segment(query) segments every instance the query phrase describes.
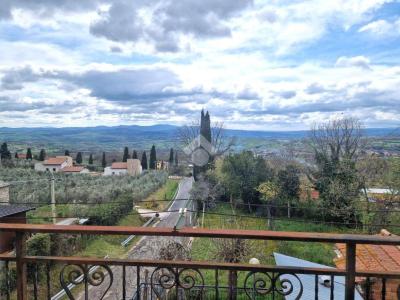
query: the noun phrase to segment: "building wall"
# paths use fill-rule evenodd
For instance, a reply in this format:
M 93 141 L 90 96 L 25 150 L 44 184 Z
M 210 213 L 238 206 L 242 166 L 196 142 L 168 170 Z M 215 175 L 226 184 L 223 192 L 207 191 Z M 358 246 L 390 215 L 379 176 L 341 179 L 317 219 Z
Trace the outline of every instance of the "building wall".
M 140 175 L 142 172 L 142 168 L 141 163 L 139 159 L 128 159 L 127 162 L 127 172 L 129 175 L 136 176 Z
M 386 282 L 386 295 L 385 299 L 388 300 L 399 300 L 400 294 L 400 279 L 387 279 Z M 381 279 L 376 279 L 371 288 L 371 300 L 381 300 L 382 298 L 382 283 Z
M 127 173 L 127 169 L 113 169 L 110 167 L 106 167 L 104 170 L 104 176 L 121 175 L 126 175 Z
M 5 186 L 0 186 L 0 206 L 1 204 L 5 204 L 9 203 L 9 186 L 7 185 Z
M 0 232 L 0 253 L 2 253 L 13 250 L 14 246 L 15 237 L 15 233 L 13 232 Z M 25 224 L 26 222 L 26 213 L 24 212 L 22 213 L 16 214 L 11 216 L 0 218 L 0 222 L 3 223 L 14 223 Z

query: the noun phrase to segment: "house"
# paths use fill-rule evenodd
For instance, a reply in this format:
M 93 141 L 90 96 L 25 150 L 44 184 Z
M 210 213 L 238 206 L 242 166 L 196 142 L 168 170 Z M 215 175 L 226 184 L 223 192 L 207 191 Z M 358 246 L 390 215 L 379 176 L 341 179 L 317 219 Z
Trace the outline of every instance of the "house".
M 356 248 L 356 269 L 361 270 L 377 272 L 383 271 L 392 272 L 399 272 L 400 268 L 400 246 L 380 245 L 359 244 Z M 398 300 L 400 295 L 400 279 L 388 278 L 386 281 L 386 300 Z M 382 280 L 375 278 L 370 278 L 371 288 L 370 287 L 371 294 L 370 300 L 381 299 L 382 285 Z M 346 263 L 346 246 L 343 244 L 336 244 L 338 256 L 334 261 L 338 268 L 344 268 Z M 365 278 L 356 278 L 356 283 L 360 285 L 365 285 Z M 392 234 L 386 230 L 382 230 L 379 235 L 388 236 Z
M 142 172 L 142 168 L 141 163 L 139 159 L 128 159 L 127 162 L 116 162 L 112 163 L 111 167 L 106 167 L 104 170 L 104 174 L 105 176 L 116 175 L 126 175 L 137 176 L 141 174 Z
M 168 170 L 169 168 L 169 163 L 168 161 L 158 160 L 156 163 L 156 169 L 159 170 Z
M 13 223 L 26 224 L 26 212 L 27 212 L 36 208 L 24 205 L 16 204 L 7 204 L 5 205 L 0 205 L 0 223 Z M 7 232 L 3 231 L 5 232 L 0 232 L 0 253 L 8 252 L 14 249 L 15 232 Z
M 289 280 L 293 285 L 293 290 L 290 294 L 285 296 L 285 300 L 291 300 L 300 299 L 304 300 L 315 299 L 315 274 L 295 274 L 299 279 L 292 275 L 288 274 L 283 274 L 278 278 L 281 280 Z M 328 266 L 289 256 L 277 253 L 274 253 L 275 262 L 277 266 L 304 268 L 333 268 Z M 330 299 L 331 287 L 332 284 L 330 276 L 319 276 L 318 281 L 318 299 Z M 345 276 L 333 276 L 333 285 L 334 299 L 345 299 Z M 361 300 L 363 299 L 358 291 L 355 289 L 355 300 Z M 302 284 L 303 292 L 300 298 L 297 298 L 299 295 Z M 290 289 L 288 284 L 287 287 L 284 291 Z
M 66 156 L 57 156 L 55 157 L 51 157 L 46 160 L 42 163 L 36 163 L 35 166 L 35 170 L 40 171 L 58 172 L 62 170 L 64 168 L 73 166 L 73 162 L 72 157 Z
M 7 182 L 0 181 L 0 204 L 8 204 L 9 202 L 9 192 L 10 184 L 6 183 Z
M 69 174 L 86 174 L 90 172 L 88 169 L 82 166 L 68 166 L 61 169 L 61 172 Z

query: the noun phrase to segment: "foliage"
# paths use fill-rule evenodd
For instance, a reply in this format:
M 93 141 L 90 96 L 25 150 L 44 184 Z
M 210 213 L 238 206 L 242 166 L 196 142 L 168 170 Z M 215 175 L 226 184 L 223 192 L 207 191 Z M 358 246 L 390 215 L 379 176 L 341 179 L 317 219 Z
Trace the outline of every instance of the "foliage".
M 38 160 L 40 161 L 44 161 L 46 158 L 46 153 L 45 149 L 41 149 L 40 152 Z
M 127 158 L 128 159 L 130 158 L 129 151 L 128 147 L 125 147 L 124 150 L 123 155 L 122 162 L 127 162 Z
M 349 118 L 344 118 L 321 124 L 312 130 L 310 138 L 310 145 L 314 152 L 315 168 L 309 172 L 309 177 L 320 194 L 323 203 L 323 207 L 329 207 L 333 209 L 329 212 L 333 212 L 327 215 L 331 220 L 349 222 L 355 220 L 355 202 L 358 198 L 361 185 L 356 167 L 358 156 L 362 148 L 362 142 L 361 125 L 357 120 Z
M 93 165 L 93 156 L 94 155 L 90 154 L 88 163 L 91 165 Z
M 27 161 L 28 159 L 31 160 L 32 160 L 32 153 L 31 148 L 28 148 L 27 150 L 26 157 Z
M 148 169 L 148 165 L 147 156 L 145 151 L 143 151 L 141 161 L 142 169 L 144 170 Z
M 174 162 L 174 152 L 173 148 L 170 149 L 169 160 L 169 164 L 172 166 Z
M 157 161 L 155 145 L 154 144 L 151 148 L 150 152 L 149 167 L 149 168 L 153 170 L 156 169 L 156 161 Z
M 277 175 L 277 182 L 279 189 L 278 198 L 282 199 L 291 200 L 299 200 L 300 185 L 299 170 L 296 166 L 292 165 L 288 165 L 284 169 L 279 171 Z
M 8 149 L 8 147 L 7 143 L 4 142 L 1 146 L 0 149 L 0 156 L 1 160 L 11 159 L 11 153 Z
M 132 157 L 132 159 L 138 159 L 138 156 L 136 150 L 133 150 Z
M 104 151 L 102 154 L 102 166 L 104 169 L 107 165 L 106 156 Z
M 250 151 L 245 151 L 238 154 L 232 154 L 224 158 L 221 169 L 222 173 L 221 179 L 223 184 L 226 188 L 231 197 L 234 202 L 237 198 L 248 204 L 248 210 L 252 212 L 251 205 L 259 202 L 259 196 L 256 190 L 260 183 L 267 180 L 272 176 L 272 172 L 267 166 L 263 158 L 256 156 Z
M 69 150 L 65 150 L 64 155 L 66 156 L 70 156 L 70 151 Z
M 80 153 L 79 151 L 76 156 L 76 159 L 75 160 L 77 164 L 81 164 L 83 160 L 82 155 L 81 151 Z

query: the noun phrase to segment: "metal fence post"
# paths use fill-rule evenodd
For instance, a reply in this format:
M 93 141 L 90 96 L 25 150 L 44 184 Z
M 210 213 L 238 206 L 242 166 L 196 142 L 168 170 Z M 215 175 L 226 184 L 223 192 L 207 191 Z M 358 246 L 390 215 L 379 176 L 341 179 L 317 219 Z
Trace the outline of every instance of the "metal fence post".
M 16 232 L 16 240 L 15 244 L 16 252 L 16 262 L 17 280 L 16 284 L 17 284 L 16 288 L 17 292 L 17 300 L 27 300 L 27 270 L 26 265 L 23 260 L 23 259 L 26 254 L 26 234 L 23 232 Z
M 355 283 L 356 261 L 356 244 L 354 243 L 347 243 L 346 246 L 346 272 L 345 293 L 345 299 L 348 300 L 354 300 L 355 292 Z

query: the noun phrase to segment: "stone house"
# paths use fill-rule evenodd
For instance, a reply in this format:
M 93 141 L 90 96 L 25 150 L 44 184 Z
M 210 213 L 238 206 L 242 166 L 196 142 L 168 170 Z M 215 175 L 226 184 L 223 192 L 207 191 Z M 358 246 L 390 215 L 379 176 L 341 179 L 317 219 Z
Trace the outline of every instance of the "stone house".
M 39 171 L 60 172 L 63 168 L 68 167 L 72 167 L 73 165 L 73 161 L 72 157 L 66 156 L 55 156 L 57 157 L 53 157 L 49 158 L 42 163 L 36 163 L 35 166 L 35 170 Z
M 0 181 L 0 204 L 8 204 L 9 202 L 9 194 L 10 184 L 6 183 L 7 182 Z
M 139 159 L 128 159 L 127 162 L 115 162 L 109 167 L 105 167 L 103 175 L 107 176 L 118 175 L 126 175 L 137 176 L 141 174 L 142 172 L 142 168 L 141 163 Z

